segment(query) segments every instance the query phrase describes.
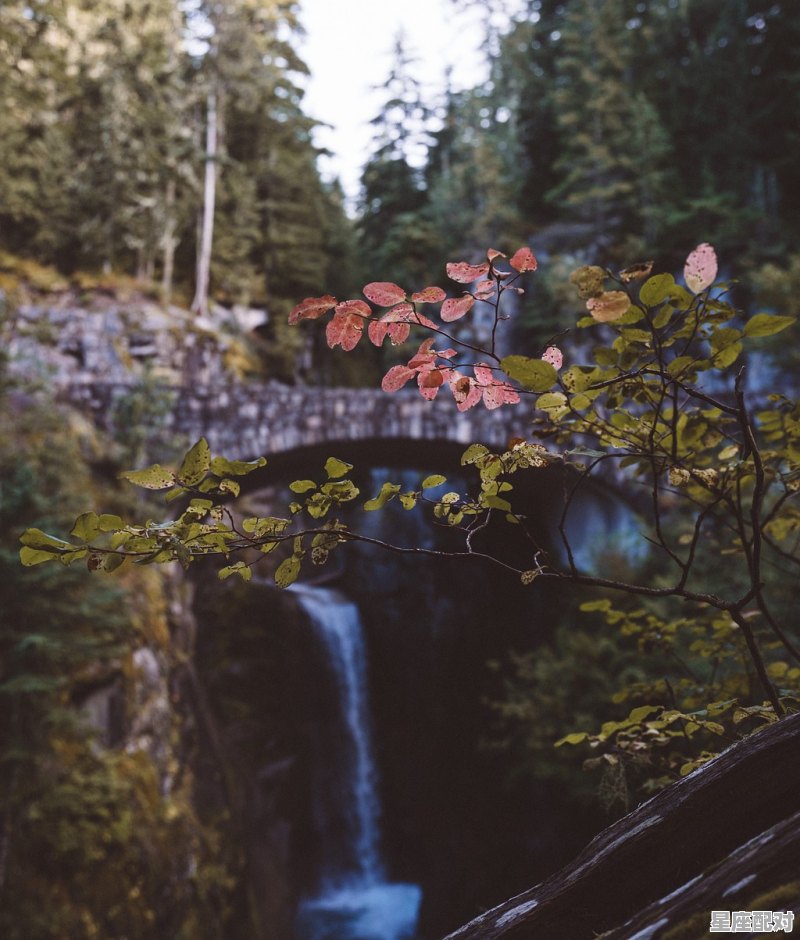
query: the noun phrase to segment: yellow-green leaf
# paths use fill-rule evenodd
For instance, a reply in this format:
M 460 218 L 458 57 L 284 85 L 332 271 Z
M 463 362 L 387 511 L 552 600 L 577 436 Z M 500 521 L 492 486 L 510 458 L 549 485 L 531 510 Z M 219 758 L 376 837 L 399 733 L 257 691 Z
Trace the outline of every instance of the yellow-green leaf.
M 97 514 L 93 512 L 87 512 L 80 515 L 76 520 L 70 534 L 84 542 L 89 542 L 97 536 L 101 532 Z
M 469 446 L 462 456 L 461 461 L 462 466 L 476 463 L 478 461 L 484 456 L 489 453 L 489 449 L 485 445 L 476 443 Z
M 52 561 L 58 557 L 58 553 L 35 549 L 28 546 L 23 546 L 20 550 L 19 555 L 21 564 L 27 567 L 34 566 L 48 561 Z
M 777 316 L 764 313 L 760 313 L 753 316 L 745 325 L 744 330 L 744 334 L 749 337 L 759 337 L 773 335 L 789 327 L 796 321 L 796 317 L 786 316 Z
M 158 464 L 154 464 L 148 468 L 142 470 L 126 471 L 119 474 L 119 478 L 127 480 L 135 485 L 146 489 L 159 490 L 170 488 L 175 484 L 175 476 L 172 472 L 165 469 Z
M 400 491 L 401 485 L 384 482 L 379 493 L 376 497 L 365 502 L 363 507 L 365 511 L 373 511 L 381 509 Z
M 565 744 L 575 745 L 585 741 L 590 735 L 584 731 L 579 733 L 572 733 L 565 736 L 555 742 L 555 747 L 559 747 Z
M 558 377 L 557 371 L 552 364 L 541 359 L 536 359 L 518 355 L 511 355 L 502 359 L 500 365 L 505 373 L 524 387 L 535 392 L 545 392 L 552 388 Z
M 220 580 L 226 579 L 232 575 L 236 574 L 245 581 L 250 581 L 252 577 L 252 570 L 244 563 L 240 561 L 232 565 L 223 568 L 217 573 Z
M 325 470 L 330 479 L 337 479 L 346 475 L 353 467 L 353 465 L 333 457 L 326 459 Z
M 210 467 L 211 457 L 208 441 L 203 437 L 194 444 L 186 454 L 177 475 L 179 482 L 188 486 L 193 486 L 200 482 Z
M 222 477 L 229 475 L 234 476 L 246 475 L 254 470 L 266 465 L 266 459 L 262 457 L 252 461 L 229 460 L 223 457 L 216 457 L 211 460 L 210 467 L 211 471 L 217 476 Z
M 286 588 L 297 580 L 301 566 L 301 560 L 296 554 L 284 559 L 275 571 L 274 579 L 277 586 L 281 588 Z
M 317 488 L 317 484 L 311 480 L 296 480 L 289 484 L 289 489 L 296 493 L 300 494 L 314 490 Z

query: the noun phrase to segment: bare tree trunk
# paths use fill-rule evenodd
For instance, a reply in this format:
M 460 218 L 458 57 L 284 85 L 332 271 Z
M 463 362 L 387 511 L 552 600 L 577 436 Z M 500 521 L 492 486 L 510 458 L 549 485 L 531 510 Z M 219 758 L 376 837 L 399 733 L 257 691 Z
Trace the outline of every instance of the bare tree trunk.
M 601 937 L 611 940 L 663 940 L 668 936 L 693 938 L 707 935 L 711 908 L 747 911 L 765 892 L 775 892 L 774 909 L 785 911 L 800 903 L 800 837 L 797 793 L 800 788 L 800 714 L 793 714 L 738 742 L 714 759 L 663 790 L 598 835 L 573 862 L 537 886 L 487 912 L 447 936 L 446 940 L 590 940 Z M 678 930 L 679 925 L 694 917 L 694 929 Z
M 193 311 L 202 314 L 207 311 L 213 234 L 216 190 L 218 133 L 217 132 L 217 102 L 215 90 L 211 90 L 208 95 L 207 104 L 207 126 L 203 210 L 199 241 L 196 271 L 196 291 L 192 306 Z
M 174 273 L 174 259 L 177 242 L 175 235 L 177 224 L 174 211 L 176 196 L 176 188 L 174 179 L 170 179 L 167 184 L 165 199 L 165 215 L 164 228 L 161 241 L 161 245 L 163 253 L 163 265 L 161 289 L 162 302 L 168 305 L 171 299 Z

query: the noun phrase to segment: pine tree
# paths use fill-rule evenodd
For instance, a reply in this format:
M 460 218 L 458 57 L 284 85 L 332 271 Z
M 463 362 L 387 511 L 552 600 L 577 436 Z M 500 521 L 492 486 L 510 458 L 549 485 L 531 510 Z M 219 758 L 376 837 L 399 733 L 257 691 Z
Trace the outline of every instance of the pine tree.
M 572 1 L 562 27 L 554 102 L 557 109 L 561 148 L 556 165 L 563 179 L 548 195 L 561 213 L 588 226 L 591 236 L 607 242 L 630 229 L 635 213 L 636 187 L 635 177 L 640 166 L 630 144 L 630 130 L 635 119 L 630 71 L 630 49 L 625 30 L 624 0 L 602 0 L 598 2 Z
M 426 198 L 422 170 L 429 141 L 428 131 L 429 111 L 423 100 L 420 85 L 412 73 L 413 61 L 407 49 L 405 38 L 401 32 L 395 39 L 392 65 L 385 84 L 386 99 L 379 114 L 371 122 L 374 129 L 373 151 L 363 170 L 359 225 L 362 258 L 366 267 L 373 271 L 394 271 L 393 277 L 413 283 L 420 273 L 420 257 L 426 253 L 418 238 L 408 237 L 413 231 L 415 214 L 425 205 Z

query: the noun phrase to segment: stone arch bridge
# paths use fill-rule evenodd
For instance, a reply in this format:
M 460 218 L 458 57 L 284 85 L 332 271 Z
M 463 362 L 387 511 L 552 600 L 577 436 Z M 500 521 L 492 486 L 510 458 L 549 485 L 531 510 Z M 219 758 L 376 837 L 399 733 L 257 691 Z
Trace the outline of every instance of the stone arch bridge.
M 430 403 L 411 389 L 388 395 L 379 389 L 327 388 L 266 382 L 217 387 L 203 386 L 156 386 L 146 392 L 158 401 L 156 430 L 163 434 L 180 436 L 191 442 L 205 435 L 213 452 L 237 459 L 251 459 L 260 455 L 276 455 L 331 443 L 369 441 L 373 442 L 432 441 L 466 445 L 474 441 L 503 448 L 511 436 L 526 436 L 530 431 L 530 410 L 521 405 L 489 411 L 480 405 L 459 414 L 451 396 L 443 393 Z M 120 383 L 89 382 L 62 386 L 60 398 L 92 416 L 97 425 L 111 432 L 124 418 L 124 402 L 134 394 L 143 395 L 142 388 Z

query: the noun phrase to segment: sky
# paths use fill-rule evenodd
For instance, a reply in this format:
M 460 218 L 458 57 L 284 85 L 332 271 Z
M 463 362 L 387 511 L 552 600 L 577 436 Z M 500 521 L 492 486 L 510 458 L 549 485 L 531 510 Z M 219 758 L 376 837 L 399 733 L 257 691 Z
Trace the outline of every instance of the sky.
M 326 179 L 339 176 L 351 207 L 358 193 L 360 169 L 370 149 L 372 130 L 368 122 L 381 111 L 381 87 L 390 69 L 392 48 L 399 29 L 404 31 L 409 52 L 417 59 L 412 74 L 424 85 L 426 99 L 435 101 L 435 93 L 443 88 L 447 64 L 453 67 L 452 83 L 456 90 L 475 85 L 486 79 L 486 66 L 479 48 L 483 33 L 480 6 L 459 12 L 452 0 L 301 0 L 301 18 L 307 34 L 298 50 L 313 74 L 307 84 L 305 110 L 310 116 L 333 126 L 317 132 L 316 143 L 330 150 L 333 156 L 321 160 L 320 167 Z

